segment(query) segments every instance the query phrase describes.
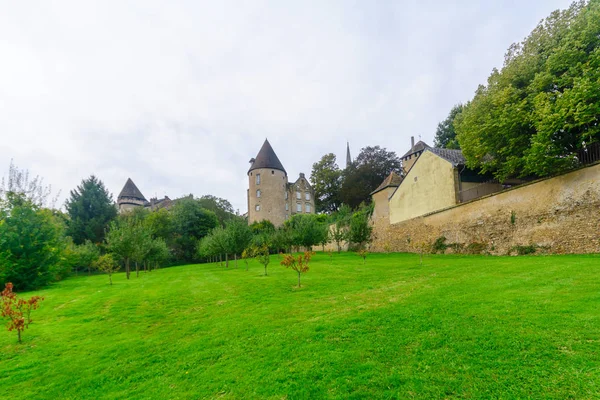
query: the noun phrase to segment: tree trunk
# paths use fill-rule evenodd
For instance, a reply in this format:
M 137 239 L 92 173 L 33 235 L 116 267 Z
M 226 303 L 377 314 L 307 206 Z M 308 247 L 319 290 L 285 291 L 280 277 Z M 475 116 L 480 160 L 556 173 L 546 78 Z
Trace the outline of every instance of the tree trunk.
M 222 254 L 219 254 L 219 262 L 221 267 L 223 266 L 222 259 Z
M 238 268 L 237 253 L 234 254 L 235 263 L 235 267 L 236 269 Z
M 267 267 L 265 264 L 265 276 L 269 275 L 267 273 Z
M 138 263 L 136 260 L 135 264 L 136 270 L 136 277 L 139 277 L 139 270 Z
M 230 267 L 229 266 L 229 262 L 228 253 L 225 254 L 226 264 L 226 268 Z
M 109 274 L 109 280 L 111 287 L 113 285 L 112 280 L 111 274 Z
M 129 258 L 126 258 L 125 262 L 126 276 L 129 281 L 130 278 L 130 269 Z
M 22 343 L 21 334 L 21 330 L 17 329 L 18 337 L 18 342 L 21 343 Z
M 301 274 L 302 273 L 298 272 L 298 287 L 301 287 L 300 278 L 301 280 Z

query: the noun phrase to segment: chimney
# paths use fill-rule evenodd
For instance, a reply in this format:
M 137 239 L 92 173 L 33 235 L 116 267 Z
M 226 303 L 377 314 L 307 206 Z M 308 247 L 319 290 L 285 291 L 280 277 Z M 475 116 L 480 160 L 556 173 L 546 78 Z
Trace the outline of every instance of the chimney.
M 300 178 L 305 178 L 305 174 L 303 173 L 301 173 L 299 174 Z
M 411 150 L 414 148 L 415 144 L 414 140 L 414 136 L 411 136 Z

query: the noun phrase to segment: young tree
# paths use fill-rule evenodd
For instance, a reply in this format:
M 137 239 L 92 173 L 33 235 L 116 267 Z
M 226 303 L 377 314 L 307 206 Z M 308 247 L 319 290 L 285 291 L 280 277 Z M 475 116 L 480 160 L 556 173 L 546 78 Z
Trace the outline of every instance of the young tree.
M 340 192 L 342 180 L 342 172 L 339 168 L 336 162 L 336 157 L 332 152 L 323 156 L 320 161 L 313 164 L 310 181 L 311 180 L 315 194 L 315 201 L 316 211 L 328 213 L 336 211 L 341 204 L 340 197 Z
M 337 248 L 337 252 L 340 253 L 341 251 L 341 243 L 347 240 L 348 234 L 348 229 L 346 221 L 337 221 L 333 226 L 331 230 L 331 238 L 336 244 Z
M 363 249 L 362 249 L 357 252 L 357 255 L 363 259 L 363 264 L 367 263 L 366 262 L 366 259 L 368 255 L 369 254 L 367 250 Z
M 109 278 L 110 285 L 112 286 L 112 274 L 117 271 L 118 271 L 119 267 L 118 263 L 113 258 L 112 254 L 106 254 L 99 257 L 94 263 L 94 268 L 107 274 L 108 274 Z
M 123 219 L 112 221 L 106 238 L 105 238 L 108 251 L 113 254 L 116 258 L 124 263 L 127 280 L 130 278 L 130 263 L 132 259 L 134 259 L 136 252 L 136 238 L 137 230 L 134 221 Z
M 86 268 L 88 269 L 88 275 L 90 275 L 95 261 L 100 257 L 100 250 L 98 246 L 88 240 L 87 239 L 83 245 L 75 246 L 76 262 L 76 266 Z
M 301 274 L 308 272 L 309 268 L 309 263 L 313 254 L 315 253 L 309 251 L 305 251 L 303 255 L 299 255 L 295 256 L 290 254 L 285 255 L 283 259 L 280 264 L 297 272 L 298 276 L 298 287 L 301 287 Z
M 0 316 L 8 320 L 7 329 L 10 331 L 17 330 L 18 342 L 22 342 L 21 334 L 33 321 L 31 318 L 31 311 L 36 309 L 39 307 L 39 303 L 45 299 L 39 296 L 34 296 L 27 300 L 19 299 L 16 293 L 13 292 L 13 284 L 9 282 L 5 284 L 5 288 L 0 294 Z
M 227 242 L 228 252 L 234 254 L 236 269 L 237 267 L 237 256 L 243 252 L 250 244 L 252 239 L 252 233 L 246 222 L 240 218 L 236 218 L 228 221 L 226 226 Z
M 369 220 L 370 216 L 370 208 L 363 208 L 363 209 L 353 214 L 350 221 L 350 225 L 348 235 L 348 239 L 353 243 L 357 244 L 360 248 L 364 248 L 365 245 L 371 241 L 372 227 Z
M 117 210 L 112 199 L 112 196 L 105 187 L 102 181 L 93 175 L 86 179 L 82 180 L 81 184 L 75 189 L 70 192 L 70 197 L 66 200 L 65 206 L 69 216 L 67 234 L 72 237 L 75 244 L 83 244 L 87 239 L 93 243 L 101 243 L 104 239 L 105 233 L 111 221 L 116 218 Z
M 246 269 L 246 271 L 248 271 L 249 261 L 249 259 L 256 257 L 255 256 L 253 247 L 248 247 L 242 252 L 242 256 L 241 256 L 245 263 Z
M 270 257 L 269 248 L 267 245 L 263 245 L 263 246 L 255 248 L 253 252 L 257 261 L 264 266 L 265 272 L 265 276 L 267 276 L 267 267 L 270 261 Z

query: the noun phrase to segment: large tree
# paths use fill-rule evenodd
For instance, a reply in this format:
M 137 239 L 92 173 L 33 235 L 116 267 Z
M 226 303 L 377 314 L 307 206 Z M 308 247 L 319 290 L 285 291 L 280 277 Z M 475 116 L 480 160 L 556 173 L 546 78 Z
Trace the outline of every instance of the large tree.
M 340 205 L 340 192 L 342 180 L 342 172 L 336 162 L 336 157 L 332 152 L 323 156 L 320 161 L 313 164 L 311 176 L 310 180 L 313 186 L 315 194 L 315 204 L 317 212 L 321 212 L 330 213 L 336 211 Z
M 204 195 L 197 200 L 202 207 L 215 213 L 219 222 L 220 226 L 225 226 L 226 222 L 236 217 L 233 207 L 228 200 L 211 195 Z
M 202 207 L 201 202 L 192 198 L 185 198 L 178 201 L 172 208 L 172 217 L 174 236 L 174 248 L 176 257 L 181 261 L 193 261 L 196 257 L 196 249 L 198 241 L 205 236 L 218 225 L 218 220 L 215 213 Z
M 452 149 L 459 149 L 460 146 L 456 137 L 456 133 L 454 123 L 456 117 L 463 109 L 463 104 L 458 104 L 453 106 L 447 118 L 440 122 L 437 127 L 434 143 L 435 147 L 445 148 Z
M 501 181 L 511 177 L 542 176 L 560 172 L 579 164 L 578 152 L 591 143 L 600 141 L 600 1 L 575 1 L 568 10 L 554 12 L 539 24 L 523 42 L 512 45 L 507 52 L 502 70 L 493 70 L 485 86 L 480 86 L 473 98 L 455 120 L 457 137 L 469 167 L 492 173 Z
M 357 208 L 362 202 L 371 203 L 370 193 L 377 188 L 386 177 L 393 171 L 400 173 L 401 166 L 401 162 L 395 152 L 389 151 L 379 146 L 369 146 L 362 149 L 354 163 L 344 170 L 342 187 L 340 193 L 342 202 L 353 208 Z
M 105 233 L 110 223 L 117 216 L 117 211 L 112 199 L 111 195 L 105 187 L 102 181 L 93 175 L 86 179 L 82 180 L 81 184 L 74 190 L 70 191 L 70 197 L 66 202 L 66 208 L 70 218 L 68 222 L 67 234 L 73 238 L 73 242 L 77 244 L 83 244 L 87 239 L 93 243 L 102 243 Z

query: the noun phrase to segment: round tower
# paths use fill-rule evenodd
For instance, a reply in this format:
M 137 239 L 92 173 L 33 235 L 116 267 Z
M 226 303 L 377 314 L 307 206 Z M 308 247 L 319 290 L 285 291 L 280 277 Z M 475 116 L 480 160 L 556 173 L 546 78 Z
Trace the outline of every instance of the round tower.
M 119 195 L 117 199 L 118 208 L 119 212 L 127 211 L 133 209 L 137 207 L 144 207 L 147 203 L 147 201 L 143 195 L 137 187 L 129 177 L 126 183 Z
M 248 223 L 251 224 L 257 221 L 268 220 L 277 227 L 283 224 L 290 212 L 287 186 L 288 182 L 287 177 L 287 173 L 274 151 L 269 142 L 266 139 L 255 159 L 250 160 L 251 166 L 248 172 L 249 183 L 248 196 Z

